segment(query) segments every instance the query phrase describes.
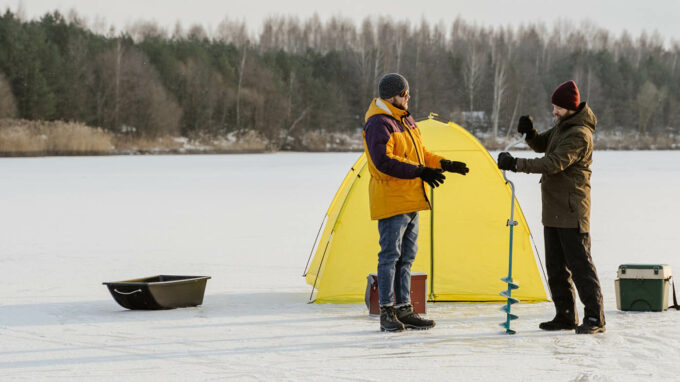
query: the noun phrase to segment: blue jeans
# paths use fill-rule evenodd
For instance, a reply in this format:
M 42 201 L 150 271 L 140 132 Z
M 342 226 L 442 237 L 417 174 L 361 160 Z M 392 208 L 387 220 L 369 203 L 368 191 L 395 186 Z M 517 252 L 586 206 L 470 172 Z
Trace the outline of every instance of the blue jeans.
M 378 289 L 380 306 L 389 306 L 394 305 L 398 307 L 410 303 L 411 266 L 416 256 L 417 251 L 418 223 L 418 211 L 395 216 L 377 221 L 380 237 L 379 241 L 381 249 L 378 255 Z

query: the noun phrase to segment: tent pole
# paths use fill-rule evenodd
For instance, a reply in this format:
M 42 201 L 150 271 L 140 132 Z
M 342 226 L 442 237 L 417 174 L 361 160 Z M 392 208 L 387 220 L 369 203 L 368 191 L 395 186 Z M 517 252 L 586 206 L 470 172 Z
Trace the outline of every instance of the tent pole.
M 318 270 L 317 271 L 314 283 L 312 286 L 312 291 L 311 291 L 308 303 L 312 303 L 313 301 L 313 297 L 317 282 L 320 274 L 320 270 L 323 264 L 328 247 L 333 235 L 333 230 L 330 234 L 323 253 L 322 257 L 320 261 Z
M 434 292 L 434 195 L 433 188 L 431 188 L 430 199 L 431 203 L 430 222 L 430 293 L 429 300 L 435 303 Z
M 311 259 L 318 242 L 321 232 L 324 227 L 326 220 L 328 216 L 329 215 L 325 214 L 316 236 L 314 243 L 311 250 L 305 267 L 303 272 L 302 277 L 306 277 L 309 265 L 309 263 Z

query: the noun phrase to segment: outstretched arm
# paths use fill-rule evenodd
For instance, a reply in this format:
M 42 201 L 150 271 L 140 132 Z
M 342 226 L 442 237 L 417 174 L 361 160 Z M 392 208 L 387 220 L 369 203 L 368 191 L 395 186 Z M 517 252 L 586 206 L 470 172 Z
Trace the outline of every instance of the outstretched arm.
M 592 146 L 592 137 L 588 134 L 574 127 L 571 135 L 565 137 L 551 153 L 541 158 L 529 159 L 517 158 L 516 170 L 527 173 L 555 174 L 564 170 L 583 157 L 584 153 L 588 151 Z

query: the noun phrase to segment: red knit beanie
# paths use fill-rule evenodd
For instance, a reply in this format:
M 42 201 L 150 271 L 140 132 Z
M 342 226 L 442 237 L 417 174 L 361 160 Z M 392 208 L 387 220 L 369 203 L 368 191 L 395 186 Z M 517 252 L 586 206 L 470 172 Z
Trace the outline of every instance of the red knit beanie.
M 561 84 L 556 88 L 551 97 L 551 104 L 570 110 L 577 110 L 580 103 L 580 97 L 578 89 L 574 81 L 570 80 Z

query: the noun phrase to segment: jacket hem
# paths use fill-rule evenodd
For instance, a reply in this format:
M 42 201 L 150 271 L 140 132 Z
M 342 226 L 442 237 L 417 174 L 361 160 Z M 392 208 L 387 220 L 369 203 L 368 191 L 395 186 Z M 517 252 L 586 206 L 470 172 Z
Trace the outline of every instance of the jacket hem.
M 430 210 L 429 206 L 423 206 L 425 207 L 412 208 L 396 211 L 388 213 L 389 214 L 377 215 L 378 216 L 371 215 L 371 219 L 374 220 L 379 220 L 384 219 L 403 214 L 422 211 L 426 210 Z

